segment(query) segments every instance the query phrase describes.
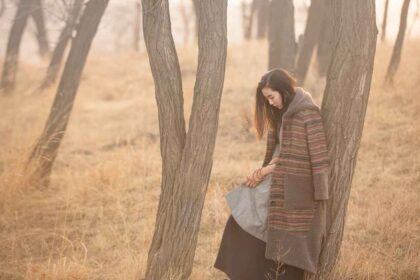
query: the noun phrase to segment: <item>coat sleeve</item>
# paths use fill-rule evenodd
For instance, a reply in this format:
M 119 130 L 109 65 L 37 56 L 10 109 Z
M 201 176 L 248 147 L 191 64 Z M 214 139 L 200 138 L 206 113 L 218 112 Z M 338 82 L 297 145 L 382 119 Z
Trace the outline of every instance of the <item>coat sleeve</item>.
M 271 161 L 274 150 L 276 143 L 276 134 L 274 130 L 269 130 L 267 134 L 267 138 L 266 151 L 264 159 L 262 166 L 264 167 Z
M 307 110 L 305 113 L 305 126 L 307 137 L 307 141 L 314 184 L 314 200 L 325 200 L 329 198 L 328 184 L 329 164 L 328 151 L 322 118 L 320 112 L 315 110 Z

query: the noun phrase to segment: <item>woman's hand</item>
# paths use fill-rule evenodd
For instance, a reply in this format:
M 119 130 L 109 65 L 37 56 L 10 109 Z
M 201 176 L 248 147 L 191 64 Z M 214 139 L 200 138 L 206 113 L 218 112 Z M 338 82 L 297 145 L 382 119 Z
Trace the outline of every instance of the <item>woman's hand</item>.
M 264 178 L 268 173 L 267 172 L 267 168 L 265 167 L 254 170 L 249 176 L 248 175 L 244 183 L 247 187 L 253 188 L 257 186 Z

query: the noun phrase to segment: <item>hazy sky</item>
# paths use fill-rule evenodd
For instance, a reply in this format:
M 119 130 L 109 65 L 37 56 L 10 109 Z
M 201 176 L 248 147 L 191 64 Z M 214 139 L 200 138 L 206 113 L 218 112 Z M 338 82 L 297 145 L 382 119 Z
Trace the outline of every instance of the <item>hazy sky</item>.
M 123 50 L 131 47 L 132 43 L 132 26 L 135 11 L 134 6 L 135 0 L 111 0 L 94 42 L 94 51 L 107 53 L 119 50 Z M 228 0 L 228 39 L 230 45 L 241 43 L 242 39 L 241 6 L 242 0 Z M 180 46 L 184 43 L 184 26 L 180 12 L 179 3 L 183 3 L 191 5 L 191 0 L 170 0 L 170 5 L 173 35 L 177 45 Z M 22 58 L 31 61 L 38 61 L 37 48 L 34 36 L 35 30 L 32 21 L 29 21 L 28 32 L 26 32 L 22 43 L 21 52 Z M 403 0 L 389 0 L 390 4 L 388 22 L 388 39 L 393 40 L 398 30 L 401 7 Z M 0 55 L 4 56 L 7 39 L 7 35 L 15 12 L 12 5 L 9 2 L 6 13 L 0 20 Z M 57 22 L 56 12 L 48 4 L 59 0 L 43 0 L 46 4 L 46 12 L 48 20 L 48 31 L 51 45 L 54 45 L 61 27 L 60 22 Z M 408 24 L 408 31 L 407 38 L 420 37 L 420 19 L 413 24 L 416 12 L 418 8 L 420 0 L 411 0 Z M 303 32 L 306 20 L 305 3 L 309 4 L 310 0 L 295 0 L 296 37 Z M 377 20 L 377 24 L 379 31 L 381 26 L 383 14 L 383 5 L 386 0 L 376 0 Z M 194 19 L 190 10 L 190 31 L 191 35 L 189 44 L 193 44 L 192 35 L 194 31 Z M 143 41 L 141 47 L 144 51 Z

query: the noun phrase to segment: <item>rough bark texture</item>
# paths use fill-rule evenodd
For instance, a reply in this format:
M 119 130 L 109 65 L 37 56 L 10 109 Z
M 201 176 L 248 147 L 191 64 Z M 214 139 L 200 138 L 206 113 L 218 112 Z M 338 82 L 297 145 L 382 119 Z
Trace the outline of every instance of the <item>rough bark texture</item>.
M 389 0 L 385 0 L 384 8 L 384 12 L 382 26 L 381 41 L 385 41 L 386 37 L 387 20 L 388 14 Z
M 75 28 L 82 9 L 83 3 L 84 0 L 75 0 L 67 18 L 65 25 L 63 29 L 60 34 L 58 41 L 54 49 L 47 71 L 46 75 L 41 85 L 41 88 L 46 88 L 53 84 L 56 81 L 59 71 L 65 52 L 67 46 L 72 37 L 72 34 Z
M 227 47 L 227 32 L 226 28 L 227 12 L 227 0 L 212 1 L 196 0 L 196 9 L 198 21 L 198 36 L 199 52 L 197 74 L 191 116 L 190 116 L 188 133 L 186 135 L 183 114 L 183 103 L 181 78 L 179 64 L 173 41 L 169 16 L 168 0 L 143 0 L 143 20 L 144 36 L 155 84 L 156 99 L 158 107 L 162 165 L 162 183 L 154 234 L 147 261 L 146 279 L 189 279 L 192 269 L 204 200 L 211 171 L 213 154 L 218 124 L 218 118 L 224 78 Z
M 81 77 L 82 72 L 90 49 L 91 44 L 109 0 L 90 0 L 87 4 L 77 29 L 77 34 L 72 44 L 58 88 L 45 128 L 31 154 L 30 161 L 35 162 L 35 169 L 32 175 L 33 180 L 44 186 L 48 186 L 49 182 L 49 177 L 53 163 L 57 155 L 59 146 L 65 133 L 68 122 Z
M 32 0 L 32 17 L 34 21 L 36 28 L 36 37 L 38 42 L 39 48 L 39 53 L 41 57 L 46 57 L 49 53 L 49 48 L 47 32 L 46 30 L 43 9 L 43 5 L 41 0 Z
M 269 28 L 269 63 L 268 68 L 271 69 L 279 67 L 284 68 L 294 74 L 294 68 L 297 45 L 295 38 L 294 11 L 293 0 L 272 0 L 270 5 Z
M 3 68 L 2 77 L 0 87 L 6 94 L 14 89 L 16 80 L 16 75 L 18 63 L 18 58 L 21 41 L 27 22 L 29 16 L 31 12 L 31 0 L 20 0 L 18 3 L 17 9 L 11 29 L 9 35 L 5 57 Z
M 334 20 L 333 24 L 336 43 L 328 73 L 327 82 L 322 104 L 322 113 L 329 151 L 330 165 L 329 183 L 331 198 L 328 202 L 327 225 L 327 237 L 321 253 L 318 273 L 315 279 L 326 279 L 336 263 L 341 246 L 351 185 L 356 163 L 357 155 L 361 139 L 371 84 L 377 36 L 377 30 L 375 20 L 375 0 L 333 0 L 333 7 Z
M 324 4 L 325 0 L 312 0 L 311 5 L 309 9 L 304 35 L 302 41 L 297 60 L 296 71 L 296 75 L 298 80 L 300 84 L 303 84 L 306 77 L 311 60 L 314 48 L 319 41 L 320 37 L 320 33 L 324 16 L 324 10 L 325 12 Z
M 394 77 L 398 69 L 400 63 L 403 44 L 406 31 L 407 23 L 407 18 L 410 0 L 404 0 L 402 7 L 400 21 L 400 25 L 398 35 L 394 47 L 392 55 L 387 71 L 385 79 L 385 83 L 389 84 L 393 82 Z
M 333 50 L 333 26 L 332 22 L 333 18 L 332 9 L 332 0 L 324 0 L 324 17 L 319 38 L 319 41 L 317 47 L 317 60 L 318 72 L 319 76 L 324 77 L 326 76 L 331 59 L 331 57 Z

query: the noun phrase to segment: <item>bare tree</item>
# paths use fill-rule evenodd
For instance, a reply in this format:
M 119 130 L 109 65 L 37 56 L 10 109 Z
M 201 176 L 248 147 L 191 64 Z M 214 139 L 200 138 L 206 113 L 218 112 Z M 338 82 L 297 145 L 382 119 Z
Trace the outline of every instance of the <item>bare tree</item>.
M 375 11 L 375 0 L 328 0 L 332 2 L 333 11 L 334 49 L 330 66 L 328 71 L 327 82 L 322 103 L 322 114 L 329 151 L 330 166 L 329 179 L 331 198 L 327 202 L 327 237 L 323 245 L 320 258 L 320 262 L 316 279 L 328 279 L 328 275 L 335 266 L 341 246 L 351 185 L 363 128 L 370 90 L 376 46 L 377 34 Z
M 254 6 L 255 0 L 250 3 L 244 0 L 241 2 L 242 22 L 242 26 L 244 38 L 246 40 L 250 40 L 251 38 L 253 22 L 253 19 L 255 11 L 255 4 Z
M 392 55 L 387 71 L 385 78 L 385 84 L 392 84 L 395 75 L 398 69 L 399 63 L 400 63 L 403 44 L 407 25 L 407 17 L 409 8 L 410 0 L 404 0 L 401 11 L 400 24 L 398 35 L 394 47 Z
M 196 10 L 198 22 L 199 50 L 197 74 L 188 132 L 186 134 L 183 107 L 183 98 L 180 68 L 171 32 L 171 25 L 167 0 L 143 0 L 143 27 L 145 41 L 155 85 L 155 93 L 158 107 L 162 165 L 162 183 L 153 239 L 149 252 L 145 279 L 188 279 L 191 273 L 204 201 L 212 166 L 212 161 L 218 124 L 220 104 L 224 80 L 227 48 L 227 0 L 212 1 L 196 0 Z
M 35 24 L 36 28 L 36 38 L 38 42 L 39 48 L 39 53 L 41 57 L 46 57 L 49 53 L 49 48 L 47 31 L 45 26 L 45 22 L 43 9 L 43 5 L 42 0 L 31 0 L 32 2 L 32 9 L 31 14 Z
M 317 62 L 318 73 L 320 77 L 325 77 L 327 74 L 328 67 L 330 63 L 331 57 L 333 50 L 333 26 L 332 21 L 333 17 L 332 10 L 332 2 L 329 0 L 324 0 L 324 18 L 322 24 L 321 30 L 317 47 Z
M 1 18 L 3 14 L 6 9 L 6 7 L 5 0 L 0 0 L 0 18 Z
M 382 26 L 381 40 L 382 42 L 385 41 L 386 37 L 387 20 L 388 14 L 389 0 L 385 0 L 384 9 L 384 13 L 383 17 Z
M 261 39 L 266 38 L 268 29 L 268 21 L 269 7 L 270 5 L 269 0 L 255 0 L 256 2 L 257 16 L 257 39 Z
M 312 0 L 309 10 L 305 30 L 301 47 L 299 48 L 299 52 L 297 58 L 296 71 L 296 75 L 300 83 L 303 84 L 306 77 L 311 60 L 314 48 L 319 41 L 322 24 L 324 18 L 324 14 L 325 6 L 324 4 L 325 0 Z
M 61 32 L 57 43 L 54 49 L 47 71 L 46 75 L 40 87 L 41 89 L 45 89 L 51 85 L 55 82 L 58 75 L 59 71 L 68 43 L 72 39 L 72 34 L 75 28 L 82 9 L 83 4 L 84 0 L 74 0 L 68 9 L 67 16 L 64 27 Z
M 49 176 L 60 145 L 61 141 L 64 136 L 75 98 L 84 66 L 90 49 L 91 44 L 98 28 L 100 22 L 109 0 L 90 0 L 87 4 L 77 28 L 77 32 L 69 53 L 53 104 L 44 129 L 33 150 L 29 159 L 27 167 L 30 163 L 34 163 L 35 168 L 31 174 L 33 181 L 45 186 L 49 186 Z
M 295 56 L 296 56 L 297 44 L 295 40 L 295 34 L 294 11 L 293 0 L 272 0 L 270 5 L 269 28 L 269 62 L 268 69 L 279 67 L 286 69 L 292 73 L 294 73 Z
M 9 34 L 5 58 L 3 68 L 2 77 L 0 85 L 0 89 L 7 93 L 13 90 L 15 86 L 16 80 L 16 75 L 18 63 L 18 59 L 20 46 L 23 34 L 29 17 L 31 13 L 31 9 L 32 5 L 31 0 L 19 0 L 16 13 Z
M 135 17 L 134 21 L 133 38 L 133 48 L 137 53 L 140 49 L 140 39 L 142 20 L 142 11 L 141 2 L 140 0 L 136 0 L 135 5 Z

